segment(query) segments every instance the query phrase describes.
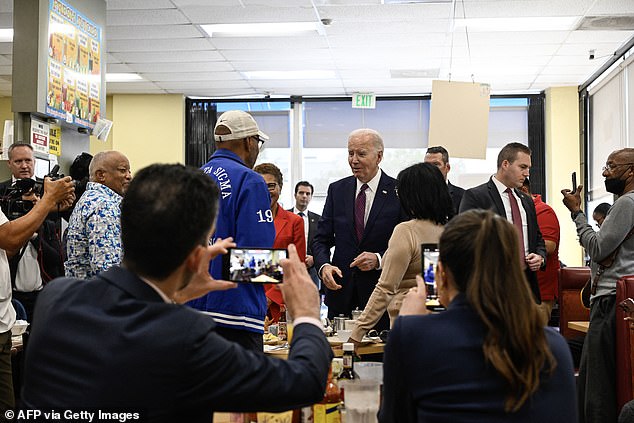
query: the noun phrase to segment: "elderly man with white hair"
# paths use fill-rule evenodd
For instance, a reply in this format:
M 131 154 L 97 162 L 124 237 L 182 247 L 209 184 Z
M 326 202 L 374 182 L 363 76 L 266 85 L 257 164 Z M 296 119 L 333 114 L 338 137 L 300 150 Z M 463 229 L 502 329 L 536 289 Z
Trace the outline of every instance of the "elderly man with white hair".
M 98 273 L 120 263 L 122 255 L 120 229 L 120 202 L 131 180 L 130 164 L 125 155 L 116 151 L 98 152 L 92 160 L 89 167 L 89 174 L 90 180 L 84 193 L 77 203 L 70 218 L 67 236 L 67 260 L 65 264 L 65 273 L 67 277 L 74 277 L 86 279 L 94 276 Z

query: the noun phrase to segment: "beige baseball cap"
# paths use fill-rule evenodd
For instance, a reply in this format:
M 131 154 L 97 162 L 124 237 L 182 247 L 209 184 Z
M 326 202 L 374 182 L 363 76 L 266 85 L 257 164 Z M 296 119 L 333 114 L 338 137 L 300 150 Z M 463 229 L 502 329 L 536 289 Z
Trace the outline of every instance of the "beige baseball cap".
M 246 138 L 252 136 L 257 136 L 261 141 L 265 141 L 269 139 L 267 135 L 259 130 L 257 123 L 251 115 L 241 110 L 226 111 L 220 116 L 215 126 L 214 133 L 214 137 L 215 141 L 220 142 Z M 230 132 L 229 134 L 221 135 L 217 134 L 216 131 L 219 126 L 225 126 Z

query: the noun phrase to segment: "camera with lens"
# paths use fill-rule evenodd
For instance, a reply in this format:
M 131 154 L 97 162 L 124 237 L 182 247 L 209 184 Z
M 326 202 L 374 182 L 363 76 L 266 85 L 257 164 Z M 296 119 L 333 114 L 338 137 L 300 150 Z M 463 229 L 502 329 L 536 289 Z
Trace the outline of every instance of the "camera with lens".
M 32 209 L 34 205 L 33 201 L 23 199 L 24 195 L 34 194 L 41 198 L 44 191 L 44 180 L 24 179 L 16 179 L 12 185 L 6 189 L 4 193 L 0 193 L 0 207 L 5 215 L 9 220 L 14 220 L 27 214 Z M 46 177 L 48 177 L 52 180 L 56 180 L 64 177 L 64 175 L 59 173 L 59 165 L 55 165 Z

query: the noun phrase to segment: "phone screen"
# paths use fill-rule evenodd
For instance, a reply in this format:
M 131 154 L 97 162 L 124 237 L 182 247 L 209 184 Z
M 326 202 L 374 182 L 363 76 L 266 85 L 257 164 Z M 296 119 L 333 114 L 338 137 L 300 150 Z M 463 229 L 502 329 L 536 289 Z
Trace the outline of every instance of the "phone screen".
M 426 285 L 427 299 L 436 299 L 437 297 L 436 283 L 435 274 L 438 261 L 439 253 L 437 244 L 421 244 L 422 266 L 422 271 L 421 273 Z
M 280 264 L 280 260 L 288 257 L 288 251 L 285 249 L 266 249 L 244 248 L 233 248 L 228 250 L 227 254 L 223 256 L 223 279 L 236 282 L 255 283 L 272 283 L 274 284 L 283 282 L 283 270 Z
M 577 187 L 577 177 L 576 172 L 572 172 L 572 192 L 574 193 L 576 191 Z

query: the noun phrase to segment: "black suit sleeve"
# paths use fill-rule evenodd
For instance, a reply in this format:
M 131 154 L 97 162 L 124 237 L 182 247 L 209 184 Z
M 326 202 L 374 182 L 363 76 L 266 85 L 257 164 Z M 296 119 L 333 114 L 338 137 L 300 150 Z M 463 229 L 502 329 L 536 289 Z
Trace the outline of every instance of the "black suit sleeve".
M 478 196 L 473 189 L 470 189 L 465 191 L 465 192 L 460 203 L 459 212 L 460 213 L 464 212 L 469 210 L 482 208 L 478 200 Z
M 188 364 L 183 368 L 181 381 L 184 385 L 182 401 L 200 404 L 205 402 L 218 411 L 280 411 L 297 408 L 318 402 L 323 398 L 328 371 L 333 353 L 322 331 L 312 324 L 301 324 L 295 327 L 292 345 L 288 360 L 283 360 L 246 350 L 237 345 L 222 338 L 213 331 L 198 330 L 192 326 L 193 335 L 184 356 Z

